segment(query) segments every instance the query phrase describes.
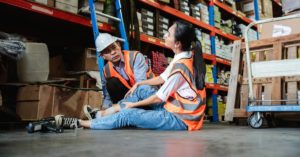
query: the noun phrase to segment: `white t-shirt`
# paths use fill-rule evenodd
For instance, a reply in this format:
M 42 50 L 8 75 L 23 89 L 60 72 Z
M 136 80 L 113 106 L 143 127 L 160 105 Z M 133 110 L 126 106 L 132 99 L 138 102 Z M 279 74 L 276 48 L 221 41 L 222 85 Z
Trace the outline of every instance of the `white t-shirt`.
M 166 101 L 170 95 L 176 92 L 178 92 L 178 93 L 181 97 L 186 98 L 191 100 L 195 98 L 197 95 L 194 90 L 193 90 L 185 79 L 181 74 L 182 73 L 176 73 L 169 77 L 171 73 L 171 71 L 174 65 L 174 63 L 183 58 L 188 58 L 192 57 L 192 53 L 190 52 L 185 51 L 175 55 L 174 58 L 166 69 L 160 76 L 165 82 L 161 87 L 156 94 L 162 101 Z

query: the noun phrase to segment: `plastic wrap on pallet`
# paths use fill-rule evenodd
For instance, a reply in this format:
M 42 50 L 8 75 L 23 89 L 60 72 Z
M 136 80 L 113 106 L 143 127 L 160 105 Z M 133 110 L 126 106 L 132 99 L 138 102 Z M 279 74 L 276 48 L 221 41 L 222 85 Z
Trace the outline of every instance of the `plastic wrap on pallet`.
M 282 0 L 282 9 L 284 13 L 288 13 L 295 10 L 299 10 L 300 8 L 300 1 L 298 0 Z
M 26 43 L 22 42 L 26 40 L 20 36 L 16 35 L 11 35 L 7 33 L 1 32 L 0 33 L 0 54 L 2 54 L 9 57 L 10 58 L 16 60 L 18 60 L 22 58 L 25 52 L 25 44 Z

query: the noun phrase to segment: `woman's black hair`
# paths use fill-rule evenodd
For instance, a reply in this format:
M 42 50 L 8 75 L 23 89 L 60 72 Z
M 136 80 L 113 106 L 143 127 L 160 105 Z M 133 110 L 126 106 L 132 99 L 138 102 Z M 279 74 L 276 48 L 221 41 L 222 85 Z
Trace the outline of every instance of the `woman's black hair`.
M 204 88 L 205 86 L 205 79 L 206 69 L 202 53 L 202 49 L 200 41 L 196 38 L 196 34 L 195 29 L 193 25 L 184 21 L 179 20 L 175 22 L 176 26 L 175 33 L 175 41 L 179 41 L 180 42 L 182 47 L 182 51 L 188 51 L 192 50 L 194 55 L 193 58 L 193 65 L 195 73 L 195 76 L 196 88 L 200 90 Z M 194 42 L 194 44 L 191 43 Z

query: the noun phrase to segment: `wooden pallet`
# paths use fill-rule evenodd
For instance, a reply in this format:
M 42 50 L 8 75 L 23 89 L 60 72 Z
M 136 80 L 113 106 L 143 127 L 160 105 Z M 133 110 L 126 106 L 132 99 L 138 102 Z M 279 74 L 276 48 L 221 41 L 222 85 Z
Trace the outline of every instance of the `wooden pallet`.
M 229 83 L 228 98 L 226 106 L 225 115 L 225 120 L 232 121 L 234 117 L 247 117 L 248 115 L 245 109 L 248 104 L 248 78 L 246 61 L 245 54 L 245 44 L 243 43 L 241 47 L 240 51 L 235 51 L 231 66 L 231 75 Z M 275 60 L 292 59 L 299 58 L 300 34 L 291 35 L 282 37 L 253 41 L 249 43 L 250 48 L 251 58 L 252 62 L 271 61 Z M 281 100 L 285 99 L 289 100 L 293 100 L 297 99 L 297 93 L 299 89 L 299 83 L 300 81 L 299 76 L 293 76 L 289 77 L 283 77 L 261 78 L 257 78 L 253 80 L 253 87 L 254 95 L 257 100 Z M 279 101 L 265 102 L 264 105 L 270 105 L 283 104 Z M 290 101 L 285 104 L 296 104 L 299 102 L 294 101 Z M 256 105 L 260 105 L 262 103 L 258 102 Z

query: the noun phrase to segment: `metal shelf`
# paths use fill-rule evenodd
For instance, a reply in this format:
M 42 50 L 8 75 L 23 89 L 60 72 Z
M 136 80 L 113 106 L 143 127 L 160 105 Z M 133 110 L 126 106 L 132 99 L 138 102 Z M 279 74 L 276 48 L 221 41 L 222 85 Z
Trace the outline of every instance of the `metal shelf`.
M 231 61 L 227 60 L 222 58 L 216 57 L 216 62 L 219 63 L 230 66 L 231 65 Z
M 155 8 L 165 12 L 171 15 L 186 21 L 191 23 L 202 28 L 203 29 L 208 30 L 208 31 L 217 33 L 217 34 L 226 38 L 230 40 L 236 40 L 241 39 L 233 35 L 226 33 L 225 32 L 218 29 L 210 25 L 196 19 L 192 17 L 187 15 L 180 11 L 166 5 L 162 4 L 159 3 L 151 0 L 139 0 L 139 1 Z
M 223 91 L 227 92 L 228 90 L 228 86 L 218 84 L 214 85 L 216 86 L 217 90 L 222 91 Z
M 249 24 L 254 21 L 252 21 L 252 20 L 246 17 L 242 14 L 239 12 L 235 10 L 234 10 L 228 6 L 220 2 L 218 1 L 220 0 L 213 0 L 213 3 L 220 8 L 231 14 L 236 16 L 238 18 L 245 22 L 245 23 Z
M 70 13 L 63 11 L 50 7 L 38 4 L 33 2 L 29 2 L 24 0 L 0 0 L 0 3 L 2 3 L 13 6 L 18 8 L 27 10 L 28 11 L 37 13 L 52 17 L 58 19 L 85 26 L 91 27 L 91 20 L 88 18 L 75 14 Z M 108 32 L 114 32 L 115 28 L 108 24 L 102 23 L 98 23 L 98 25 L 99 29 Z
M 170 48 L 166 47 L 164 41 L 161 40 L 161 39 L 154 37 L 149 36 L 143 33 L 141 33 L 140 36 L 140 40 L 144 42 L 156 45 L 160 47 L 169 49 Z

